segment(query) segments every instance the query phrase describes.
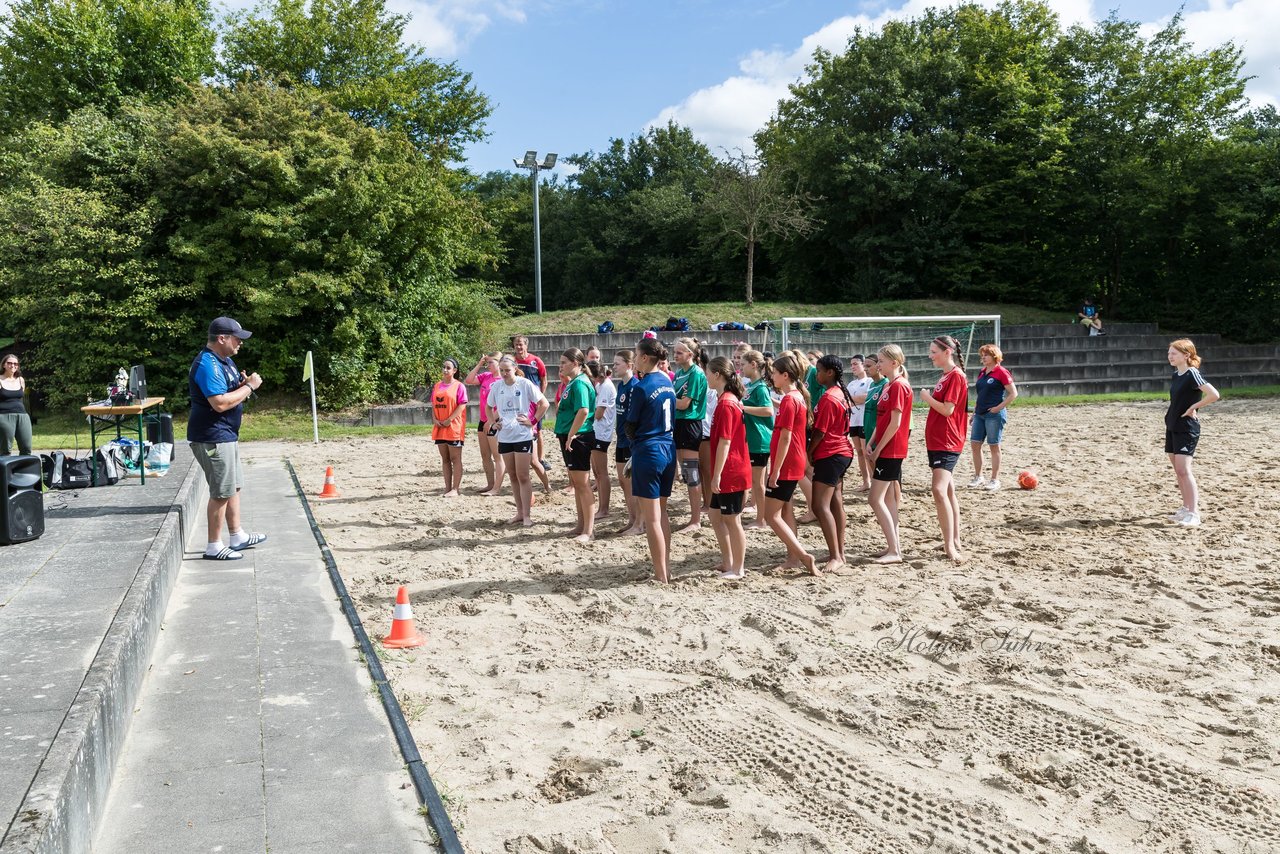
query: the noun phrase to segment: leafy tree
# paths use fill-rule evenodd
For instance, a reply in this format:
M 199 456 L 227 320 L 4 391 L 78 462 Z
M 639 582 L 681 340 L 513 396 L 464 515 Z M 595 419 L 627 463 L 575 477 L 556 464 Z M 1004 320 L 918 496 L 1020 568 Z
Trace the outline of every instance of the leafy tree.
M 34 120 L 59 121 L 82 107 L 97 106 L 110 113 L 131 96 L 163 101 L 182 95 L 186 82 L 194 82 L 213 72 L 215 35 L 208 0 L 16 0 L 0 18 L 0 131 L 11 132 Z
M 319 390 L 327 406 L 404 396 L 441 357 L 475 351 L 497 313 L 492 299 L 453 272 L 462 266 L 483 266 L 490 248 L 479 205 L 463 196 L 457 174 L 422 157 L 402 133 L 368 128 L 314 96 L 314 90 L 289 90 L 267 83 L 243 83 L 231 88 L 195 87 L 188 99 L 168 108 L 127 105 L 113 121 L 90 109 L 59 126 L 35 125 L 18 141 L 16 157 L 27 169 L 0 191 L 0 287 L 9 297 L 23 338 L 36 345 L 32 361 L 67 401 L 82 393 L 87 382 L 131 358 L 147 357 L 164 385 L 184 397 L 186 366 L 210 317 L 231 313 L 255 331 L 252 362 L 274 386 L 296 385 L 302 352 L 316 351 Z
M 812 200 L 808 195 L 796 190 L 782 172 L 739 150 L 713 172 L 703 204 L 712 217 L 720 224 L 720 233 L 736 237 L 745 244 L 747 259 L 745 302 L 749 307 L 754 301 L 753 283 L 756 242 L 768 237 L 786 238 L 807 234 L 817 226 L 807 212 Z
M 294 85 L 313 87 L 326 93 L 331 103 L 371 127 L 402 130 L 419 150 L 445 162 L 461 160 L 466 145 L 484 138 L 483 123 L 492 111 L 487 99 L 472 85 L 472 78 L 454 63 L 441 64 L 427 57 L 421 47 L 404 43 L 405 17 L 388 13 L 384 0 L 267 0 L 253 10 L 232 15 L 226 35 L 222 72 L 230 79 L 275 79 Z

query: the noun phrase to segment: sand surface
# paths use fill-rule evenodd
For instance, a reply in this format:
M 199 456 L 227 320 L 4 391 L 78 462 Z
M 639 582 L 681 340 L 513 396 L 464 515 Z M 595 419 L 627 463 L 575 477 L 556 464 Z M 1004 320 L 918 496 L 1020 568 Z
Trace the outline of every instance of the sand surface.
M 1261 852 L 1280 850 L 1280 405 L 1265 401 L 1222 402 L 1206 413 L 1198 468 L 1205 524 L 1191 531 L 1165 521 L 1179 502 L 1163 443 L 1162 404 L 1014 409 L 1005 441 L 1005 490 L 961 494 L 969 562 L 958 567 L 941 558 L 919 429 L 907 464 L 901 525 L 908 562 L 895 568 L 859 565 L 820 580 L 772 570 L 784 551 L 770 532 L 749 532 L 747 580 L 731 584 L 713 576 L 718 554 L 711 528 L 676 537 L 672 586 L 650 584 L 644 538 L 604 539 L 581 546 L 562 537 L 574 518 L 569 495 L 538 496 L 529 531 L 498 525 L 513 513 L 512 499 L 474 496 L 482 484 L 477 445 L 468 439 L 463 498 L 443 500 L 437 452 L 426 435 L 284 446 L 310 493 L 318 492 L 325 463 L 335 464 L 343 499 L 313 505 L 371 635 L 386 634 L 396 585 L 407 583 L 426 648 L 387 654 L 387 666 L 431 773 L 444 791 L 468 852 L 494 852 L 1002 852 Z M 883 544 L 863 499 L 848 496 L 850 556 L 870 554 Z M 1031 465 L 1042 479 L 1034 493 L 1009 488 L 1018 469 Z M 825 555 L 820 529 L 803 527 L 809 549 Z M 956 470 L 960 484 L 973 475 L 967 453 Z M 678 484 L 672 516 L 688 519 Z M 567 483 L 557 461 L 553 482 Z

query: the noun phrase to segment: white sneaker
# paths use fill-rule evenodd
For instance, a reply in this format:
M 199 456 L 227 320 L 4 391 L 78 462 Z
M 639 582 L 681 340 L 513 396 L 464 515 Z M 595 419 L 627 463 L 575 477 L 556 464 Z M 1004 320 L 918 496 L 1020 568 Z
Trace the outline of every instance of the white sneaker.
M 978 488 L 983 487 L 986 482 L 983 476 L 979 475 L 971 480 L 968 484 L 968 488 Z
M 1181 522 L 1187 515 L 1190 511 L 1185 507 L 1180 507 L 1175 513 L 1170 515 L 1170 519 L 1175 522 Z
M 1177 524 L 1186 527 L 1193 527 L 1198 526 L 1202 523 L 1198 513 L 1188 511 L 1182 519 L 1178 520 Z
M 999 490 L 1001 485 L 999 480 L 991 480 L 985 484 L 984 488 L 989 491 L 994 491 Z

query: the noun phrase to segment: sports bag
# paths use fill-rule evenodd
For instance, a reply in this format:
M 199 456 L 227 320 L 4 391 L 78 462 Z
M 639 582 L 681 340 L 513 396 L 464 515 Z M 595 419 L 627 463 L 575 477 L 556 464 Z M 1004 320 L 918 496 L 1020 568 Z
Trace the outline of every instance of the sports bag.
M 606 320 L 598 325 L 598 334 L 606 334 L 614 332 L 614 323 L 610 320 Z

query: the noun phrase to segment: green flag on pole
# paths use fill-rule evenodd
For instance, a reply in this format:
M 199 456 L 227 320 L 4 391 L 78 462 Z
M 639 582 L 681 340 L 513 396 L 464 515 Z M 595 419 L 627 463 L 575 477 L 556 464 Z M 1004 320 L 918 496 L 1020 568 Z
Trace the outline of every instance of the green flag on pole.
M 313 375 L 313 364 L 312 353 L 311 351 L 307 351 L 304 363 L 302 380 L 305 382 L 311 379 Z

